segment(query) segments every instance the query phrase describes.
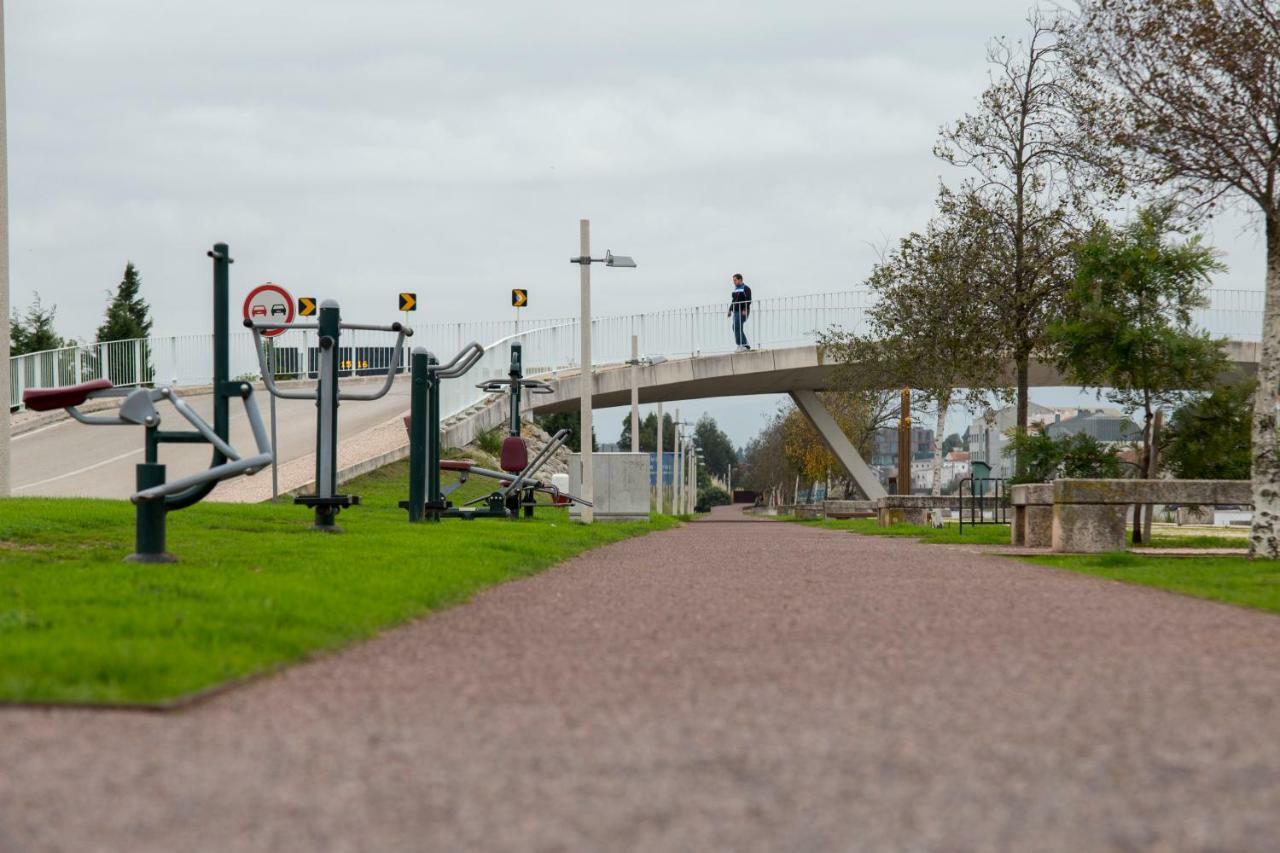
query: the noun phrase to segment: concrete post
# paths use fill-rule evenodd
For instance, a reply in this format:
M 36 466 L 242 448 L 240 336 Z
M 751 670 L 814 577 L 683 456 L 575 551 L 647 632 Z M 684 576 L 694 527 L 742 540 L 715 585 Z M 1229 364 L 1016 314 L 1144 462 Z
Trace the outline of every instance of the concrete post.
M 0 386 L 6 398 L 6 407 L 4 415 L 0 420 L 0 497 L 8 497 L 11 493 L 10 464 L 10 443 L 11 429 L 9 412 L 11 407 L 10 344 L 8 320 L 10 313 L 9 284 L 9 253 L 7 147 L 7 109 L 4 67 L 5 63 L 4 40 L 4 2 L 0 0 L 0 319 L 4 320 L 0 334 Z
M 580 295 L 581 303 L 580 316 L 581 356 L 579 380 L 581 389 L 580 398 L 580 430 L 582 498 L 590 503 L 594 501 L 594 483 L 592 459 L 592 401 L 593 383 L 591 338 L 589 220 L 583 218 L 580 222 L 580 256 L 583 260 L 580 264 Z M 595 518 L 591 505 L 583 505 L 579 518 L 583 524 L 591 524 Z
M 634 334 L 631 337 L 631 365 L 630 369 L 631 391 L 631 452 L 636 453 L 640 452 L 640 438 L 639 434 L 640 426 L 638 406 L 639 402 L 638 387 L 638 336 Z
M 662 404 L 660 401 L 657 405 L 657 428 L 656 432 L 657 442 L 656 471 L 656 502 L 657 512 L 664 513 L 664 507 L 663 495 L 664 453 L 663 430 L 663 411 Z

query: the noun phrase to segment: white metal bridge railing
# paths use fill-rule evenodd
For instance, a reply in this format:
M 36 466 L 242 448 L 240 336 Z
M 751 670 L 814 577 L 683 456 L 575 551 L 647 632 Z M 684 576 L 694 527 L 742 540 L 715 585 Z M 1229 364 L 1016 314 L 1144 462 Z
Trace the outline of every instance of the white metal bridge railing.
M 18 356 L 11 358 L 11 407 L 20 406 L 23 389 L 66 386 L 102 377 L 119 386 L 162 383 L 195 387 L 211 382 L 211 334 L 96 343 Z M 672 357 L 731 351 L 734 347 L 726 303 L 596 318 L 592 319 L 593 363 L 614 365 L 630 358 L 630 335 L 638 335 L 642 354 Z M 529 373 L 577 368 L 580 346 L 577 318 L 524 321 L 529 330 L 520 332 L 510 320 L 417 325 L 409 346 L 425 346 L 445 360 L 472 339 L 492 348 L 472 372 L 477 380 L 505 375 L 509 357 L 505 344 L 518 339 L 525 345 L 524 360 Z M 817 332 L 835 326 L 864 332 L 872 295 L 867 290 L 857 289 L 821 294 L 755 300 L 746 332 L 753 347 L 797 346 L 814 342 Z M 1264 294 L 1257 291 L 1211 290 L 1211 306 L 1196 313 L 1196 324 L 1218 336 L 1239 340 L 1259 340 Z M 384 372 L 390 364 L 403 369 L 406 355 L 394 351 L 392 335 L 369 332 L 348 332 L 342 337 L 340 356 L 345 371 L 358 374 Z M 293 330 L 272 339 L 273 370 L 278 378 L 307 376 L 315 370 L 316 333 Z M 258 367 L 250 332 L 231 335 L 231 376 L 257 377 Z M 464 382 L 445 394 L 471 387 L 470 398 L 451 401 L 455 408 L 442 404 L 442 414 L 455 413 L 478 399 L 473 382 Z

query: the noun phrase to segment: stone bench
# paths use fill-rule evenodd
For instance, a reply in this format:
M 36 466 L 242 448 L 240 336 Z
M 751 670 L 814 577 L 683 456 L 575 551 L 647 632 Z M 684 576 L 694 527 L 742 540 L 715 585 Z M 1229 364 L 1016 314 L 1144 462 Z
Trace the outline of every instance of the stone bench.
M 1137 504 L 1226 505 L 1248 505 L 1252 503 L 1251 482 L 1245 480 L 1059 479 L 1052 484 L 1052 517 L 1051 542 L 1054 552 L 1095 553 L 1124 550 L 1126 523 L 1128 507 Z
M 868 500 L 828 500 L 823 503 L 824 517 L 834 519 L 865 518 L 874 517 L 877 513 L 876 502 Z
M 888 495 L 875 501 L 879 526 L 885 527 L 901 523 L 928 526 L 930 510 L 938 509 L 959 510 L 959 498 L 954 496 L 908 495 Z
M 1013 509 L 1013 518 L 1011 524 L 1011 544 L 1018 546 L 1046 548 L 1052 544 L 1053 514 L 1053 484 L 1022 484 L 1012 486 L 1010 490 L 1010 502 Z

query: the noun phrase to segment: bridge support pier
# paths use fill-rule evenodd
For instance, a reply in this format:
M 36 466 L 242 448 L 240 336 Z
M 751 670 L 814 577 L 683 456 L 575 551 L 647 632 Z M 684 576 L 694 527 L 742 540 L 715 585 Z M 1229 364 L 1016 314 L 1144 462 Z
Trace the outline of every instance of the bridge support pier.
M 886 491 L 875 474 L 858 453 L 814 391 L 808 390 L 790 391 L 790 396 L 814 427 L 827 447 L 862 491 L 867 499 L 874 500 L 886 496 Z

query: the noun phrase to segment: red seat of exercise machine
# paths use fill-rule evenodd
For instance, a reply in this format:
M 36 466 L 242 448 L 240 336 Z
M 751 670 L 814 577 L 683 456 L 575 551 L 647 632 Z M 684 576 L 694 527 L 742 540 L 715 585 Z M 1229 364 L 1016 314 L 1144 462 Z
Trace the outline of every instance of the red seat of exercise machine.
M 519 436 L 509 436 L 504 439 L 500 456 L 500 466 L 502 470 L 511 473 L 518 473 L 524 470 L 528 465 L 528 453 L 527 446 L 523 438 Z
M 473 462 L 466 460 L 440 460 L 439 464 L 440 470 L 466 472 L 471 470 L 473 466 Z
M 30 411 L 46 411 L 80 405 L 94 392 L 113 388 L 113 384 L 105 379 L 96 379 L 82 384 L 49 389 L 29 389 L 23 392 L 23 403 Z

